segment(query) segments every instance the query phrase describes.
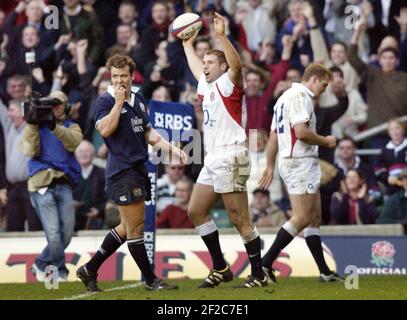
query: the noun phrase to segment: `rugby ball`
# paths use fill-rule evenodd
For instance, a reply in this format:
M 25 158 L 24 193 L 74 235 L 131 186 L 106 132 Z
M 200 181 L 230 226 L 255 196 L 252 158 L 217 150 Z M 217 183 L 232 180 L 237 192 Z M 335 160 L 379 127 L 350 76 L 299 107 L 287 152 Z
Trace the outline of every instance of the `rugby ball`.
M 189 38 L 193 35 L 196 30 L 200 30 L 202 26 L 202 21 L 199 15 L 192 13 L 184 13 L 177 17 L 173 22 L 171 30 L 171 34 L 175 37 L 184 40 Z

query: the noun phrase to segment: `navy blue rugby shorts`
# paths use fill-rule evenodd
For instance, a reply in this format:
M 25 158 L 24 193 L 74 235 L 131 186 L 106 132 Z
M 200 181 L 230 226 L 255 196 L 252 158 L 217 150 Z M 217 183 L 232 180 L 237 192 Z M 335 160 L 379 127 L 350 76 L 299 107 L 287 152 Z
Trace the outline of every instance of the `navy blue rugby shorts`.
M 118 205 L 126 205 L 142 201 L 147 201 L 151 200 L 151 185 L 147 170 L 143 162 L 123 171 L 106 180 L 105 190 L 109 198 L 113 200 Z

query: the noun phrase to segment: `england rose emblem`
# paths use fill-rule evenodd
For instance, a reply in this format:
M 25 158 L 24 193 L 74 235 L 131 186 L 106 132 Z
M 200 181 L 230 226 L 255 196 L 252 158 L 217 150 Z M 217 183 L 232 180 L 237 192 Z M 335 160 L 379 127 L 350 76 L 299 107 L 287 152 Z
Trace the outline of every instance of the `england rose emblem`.
M 380 241 L 373 243 L 371 250 L 371 256 L 372 258 L 371 263 L 379 267 L 385 266 L 389 266 L 391 267 L 394 263 L 394 256 L 395 252 L 396 252 L 392 243 L 385 241 Z

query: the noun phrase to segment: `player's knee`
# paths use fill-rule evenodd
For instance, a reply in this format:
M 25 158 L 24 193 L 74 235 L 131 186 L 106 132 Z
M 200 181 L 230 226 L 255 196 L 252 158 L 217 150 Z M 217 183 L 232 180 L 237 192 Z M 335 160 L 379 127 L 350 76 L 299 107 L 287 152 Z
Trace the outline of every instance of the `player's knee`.
M 316 215 L 318 216 L 313 216 L 310 220 L 309 226 L 310 225 L 312 227 L 319 227 L 321 223 L 321 215 Z
M 296 217 L 295 220 L 295 224 L 298 231 L 302 230 L 309 225 L 311 221 L 310 217 L 304 216 L 300 216 L 302 217 Z
M 200 225 L 208 220 L 208 218 L 209 214 L 200 212 L 198 210 L 188 209 L 187 214 L 191 221 L 195 226 Z
M 133 238 L 140 237 L 144 236 L 144 220 L 141 224 L 141 222 L 136 224 L 131 225 L 127 224 L 126 228 L 127 236 L 128 239 Z
M 237 210 L 235 211 L 233 211 L 233 210 L 229 213 L 231 222 L 237 229 L 237 230 L 241 231 L 241 230 L 244 226 L 245 225 L 245 221 L 242 216 L 238 214 Z

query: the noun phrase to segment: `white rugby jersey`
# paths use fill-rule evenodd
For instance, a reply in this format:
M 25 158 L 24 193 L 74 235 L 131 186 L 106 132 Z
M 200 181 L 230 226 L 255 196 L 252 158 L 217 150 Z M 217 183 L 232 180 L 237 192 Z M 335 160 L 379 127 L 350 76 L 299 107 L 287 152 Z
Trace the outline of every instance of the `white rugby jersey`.
M 274 107 L 274 113 L 271 128 L 273 131 L 277 132 L 278 140 L 279 157 L 288 158 L 318 157 L 318 146 L 307 144 L 295 137 L 294 125 L 302 123 L 308 123 L 308 127 L 313 131 L 316 132 L 316 117 L 314 113 L 312 100 L 313 94 L 307 87 L 299 83 L 293 83 L 291 88 L 284 92 L 282 96 L 277 101 Z
M 203 125 L 204 135 L 204 144 L 207 151 L 214 147 L 218 147 L 244 143 L 247 139 L 245 131 L 247 115 L 245 102 L 244 89 L 235 86 L 226 72 L 213 82 L 208 83 L 205 79 L 204 73 L 201 76 L 198 83 L 197 92 L 201 100 L 204 114 L 204 121 Z

